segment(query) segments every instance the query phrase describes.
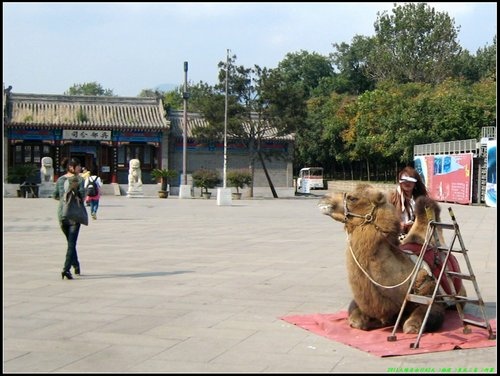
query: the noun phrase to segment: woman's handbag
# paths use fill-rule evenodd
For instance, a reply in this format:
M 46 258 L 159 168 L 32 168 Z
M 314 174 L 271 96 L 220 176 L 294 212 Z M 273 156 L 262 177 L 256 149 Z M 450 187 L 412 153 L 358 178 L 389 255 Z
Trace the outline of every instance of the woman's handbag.
M 69 190 L 69 191 L 65 193 L 63 197 L 62 218 L 64 220 L 68 220 L 88 226 L 88 215 L 87 210 L 83 201 L 81 197 L 73 190 Z

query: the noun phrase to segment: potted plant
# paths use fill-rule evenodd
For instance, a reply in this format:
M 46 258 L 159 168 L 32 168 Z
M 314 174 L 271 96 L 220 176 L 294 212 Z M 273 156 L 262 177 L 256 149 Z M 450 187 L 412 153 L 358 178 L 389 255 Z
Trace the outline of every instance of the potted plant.
M 202 168 L 193 172 L 192 177 L 194 184 L 202 189 L 202 196 L 209 200 L 211 193 L 207 191 L 209 188 L 213 188 L 221 182 L 220 176 L 216 170 L 206 169 Z
M 168 169 L 162 169 L 156 168 L 151 171 L 151 175 L 152 179 L 160 182 L 160 189 L 158 192 L 159 197 L 162 198 L 167 198 L 168 196 L 168 189 L 169 179 L 177 176 L 177 171 Z
M 25 164 L 23 165 L 18 165 L 9 169 L 7 179 L 8 183 L 19 183 L 19 188 L 17 192 L 18 197 L 25 197 L 29 196 L 38 197 L 38 185 L 34 181 L 35 176 L 39 173 L 39 169 L 35 166 L 30 164 Z
M 240 169 L 236 170 L 231 170 L 227 172 L 226 176 L 227 182 L 230 186 L 234 186 L 237 191 L 232 193 L 232 197 L 237 200 L 241 199 L 242 193 L 239 192 L 239 188 L 244 188 L 252 183 L 252 179 L 251 172 L 245 169 Z

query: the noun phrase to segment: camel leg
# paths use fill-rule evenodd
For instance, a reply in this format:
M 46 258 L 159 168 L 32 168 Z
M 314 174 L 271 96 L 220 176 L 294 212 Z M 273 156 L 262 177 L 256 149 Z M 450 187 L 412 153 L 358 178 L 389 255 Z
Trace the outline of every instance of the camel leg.
M 348 309 L 349 317 L 349 323 L 351 327 L 367 331 L 387 326 L 387 325 L 383 324 L 380 320 L 370 317 L 363 313 L 354 300 L 352 300 L 350 304 Z
M 403 325 L 403 332 L 408 333 L 415 334 L 419 332 L 421 326 L 425 316 L 427 309 L 427 305 L 420 305 L 413 310 L 408 318 Z M 426 332 L 432 332 L 437 331 L 441 327 L 444 320 L 445 308 L 440 304 L 434 303 L 429 313 L 424 330 Z

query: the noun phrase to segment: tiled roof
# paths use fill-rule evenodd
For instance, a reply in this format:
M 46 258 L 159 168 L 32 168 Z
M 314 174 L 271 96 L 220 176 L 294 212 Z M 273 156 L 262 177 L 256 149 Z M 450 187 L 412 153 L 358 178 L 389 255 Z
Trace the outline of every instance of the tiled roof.
M 183 130 L 184 116 L 183 111 L 171 111 L 169 117 L 170 123 L 171 121 L 170 133 L 173 137 L 182 138 L 183 136 Z M 206 127 L 209 123 L 198 113 L 187 113 L 187 138 L 194 138 L 193 133 L 193 129 L 200 127 Z M 279 135 L 275 128 L 268 126 L 267 128 L 259 127 L 263 133 L 262 139 L 269 139 L 288 141 L 294 140 L 294 134 Z M 249 132 L 250 126 L 250 122 L 244 122 L 241 126 Z M 257 118 L 255 115 L 255 122 L 257 122 Z
M 64 127 L 70 129 L 82 128 L 89 129 L 114 129 L 165 130 L 169 128 L 169 122 L 165 117 L 165 113 L 161 100 L 154 98 L 126 97 L 94 96 L 45 95 L 33 94 L 23 94 L 11 93 L 8 100 L 9 104 L 6 125 L 13 127 L 27 127 L 31 126 L 45 128 Z

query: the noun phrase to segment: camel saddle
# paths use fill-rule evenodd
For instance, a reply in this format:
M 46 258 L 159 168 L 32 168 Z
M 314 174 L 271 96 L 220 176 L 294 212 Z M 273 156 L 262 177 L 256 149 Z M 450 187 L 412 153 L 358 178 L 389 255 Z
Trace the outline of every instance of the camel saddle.
M 441 271 L 443 262 L 436 247 L 430 246 L 424 252 L 423 260 L 427 265 L 435 279 L 437 280 Z M 453 294 L 451 290 L 450 281 L 453 281 L 454 287 L 457 293 L 462 289 L 462 282 L 460 278 L 451 278 L 444 274 L 440 282 L 440 286 L 446 294 L 451 295 Z M 405 244 L 401 244 L 399 247 L 401 251 L 407 254 L 409 253 L 417 256 L 411 259 L 415 262 L 422 249 L 422 244 L 416 243 L 409 243 Z M 455 256 L 450 253 L 447 264 L 447 270 L 455 272 L 460 272 L 460 266 Z

